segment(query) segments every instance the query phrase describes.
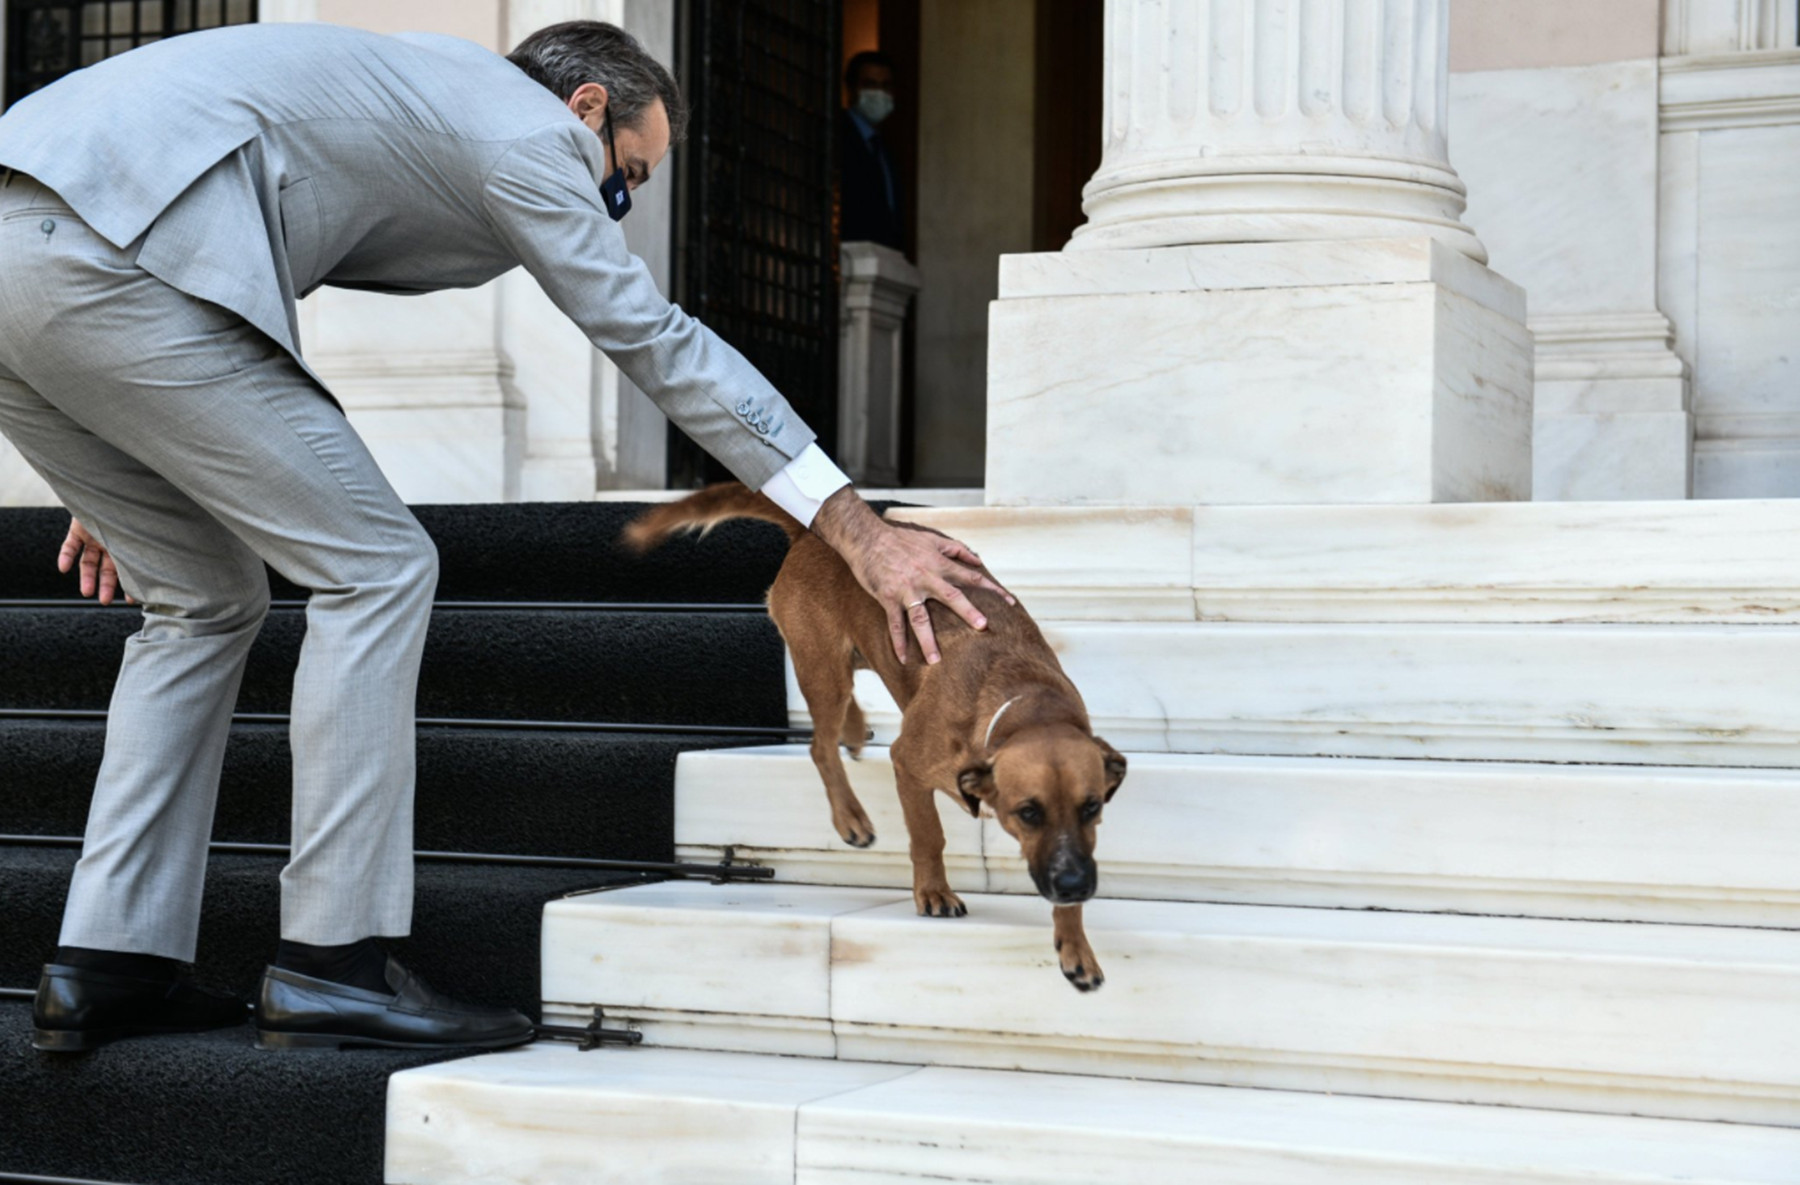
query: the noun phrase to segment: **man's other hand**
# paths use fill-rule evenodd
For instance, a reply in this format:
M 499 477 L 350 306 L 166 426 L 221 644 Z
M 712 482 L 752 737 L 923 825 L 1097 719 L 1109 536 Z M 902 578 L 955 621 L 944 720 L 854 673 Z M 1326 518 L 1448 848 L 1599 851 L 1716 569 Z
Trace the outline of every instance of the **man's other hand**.
M 119 577 L 113 560 L 104 547 L 74 518 L 58 558 L 59 572 L 67 573 L 78 564 L 80 571 L 80 592 L 83 597 L 97 596 L 101 605 L 110 605 L 119 593 Z M 124 595 L 126 604 L 137 603 L 130 595 Z
M 843 557 L 860 583 L 886 610 L 892 644 L 901 663 L 907 662 L 908 630 L 917 637 L 927 663 L 937 663 L 941 657 L 925 601 L 938 600 L 975 629 L 986 629 L 987 620 L 962 590 L 981 588 L 1000 594 L 1011 605 L 1016 600 L 986 572 L 979 557 L 963 544 L 933 532 L 897 527 L 882 520 L 848 485 L 831 496 L 820 506 L 811 528 Z

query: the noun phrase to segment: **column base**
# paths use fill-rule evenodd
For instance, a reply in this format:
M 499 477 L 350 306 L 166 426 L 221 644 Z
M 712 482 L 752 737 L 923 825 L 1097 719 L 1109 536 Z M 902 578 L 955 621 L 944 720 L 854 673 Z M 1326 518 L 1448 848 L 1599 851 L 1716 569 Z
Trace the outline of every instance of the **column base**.
M 987 501 L 991 505 L 1104 505 L 1410 503 L 1526 500 L 1531 497 L 1532 350 L 1521 289 L 1431 237 L 1299 243 L 1249 243 L 1138 250 L 1102 250 L 1005 257 L 990 323 Z
M 1539 501 L 1582 501 L 1687 499 L 1693 488 L 1693 426 L 1685 364 L 1672 350 L 1672 326 L 1662 313 L 1652 310 L 1637 312 L 1543 314 L 1530 318 L 1536 345 L 1533 498 Z

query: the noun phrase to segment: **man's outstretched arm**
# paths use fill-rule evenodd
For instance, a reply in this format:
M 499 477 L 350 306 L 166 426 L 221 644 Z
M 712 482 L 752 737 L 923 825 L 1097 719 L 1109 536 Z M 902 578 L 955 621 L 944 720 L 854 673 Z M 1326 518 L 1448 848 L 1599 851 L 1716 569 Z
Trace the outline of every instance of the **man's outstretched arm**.
M 848 485 L 848 478 L 814 445 L 812 433 L 762 375 L 733 348 L 665 300 L 602 206 L 582 150 L 597 151 L 579 124 L 549 127 L 517 143 L 489 175 L 483 205 L 494 229 L 555 302 L 669 417 L 748 485 L 767 494 L 841 554 L 862 586 L 885 607 L 896 654 L 905 662 L 909 625 L 929 663 L 941 657 L 924 602 L 937 599 L 978 630 L 987 623 L 963 590 L 983 587 L 1012 598 L 984 572 L 976 554 L 953 540 L 884 523 Z

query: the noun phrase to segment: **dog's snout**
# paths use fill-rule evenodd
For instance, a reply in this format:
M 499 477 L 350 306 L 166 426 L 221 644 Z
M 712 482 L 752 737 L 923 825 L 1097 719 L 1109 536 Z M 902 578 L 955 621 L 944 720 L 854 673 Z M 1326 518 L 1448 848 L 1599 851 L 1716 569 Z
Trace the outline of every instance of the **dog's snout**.
M 1039 889 L 1045 897 L 1054 903 L 1067 905 L 1083 902 L 1094 896 L 1097 889 L 1097 867 L 1093 860 L 1070 848 L 1062 848 L 1055 853 L 1047 863 L 1043 876 L 1037 878 Z
M 1084 899 L 1092 894 L 1094 879 L 1092 868 L 1086 869 L 1071 866 L 1062 868 L 1052 879 L 1053 887 L 1059 897 L 1065 900 L 1076 899 Z

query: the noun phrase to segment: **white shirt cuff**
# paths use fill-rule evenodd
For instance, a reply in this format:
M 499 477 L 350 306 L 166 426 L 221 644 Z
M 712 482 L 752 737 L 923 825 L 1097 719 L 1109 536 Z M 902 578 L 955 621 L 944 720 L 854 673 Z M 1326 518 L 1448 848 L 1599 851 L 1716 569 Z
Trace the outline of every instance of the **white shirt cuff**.
M 851 484 L 849 477 L 814 443 L 809 445 L 785 467 L 766 482 L 760 491 L 808 528 L 822 503 L 842 488 Z

